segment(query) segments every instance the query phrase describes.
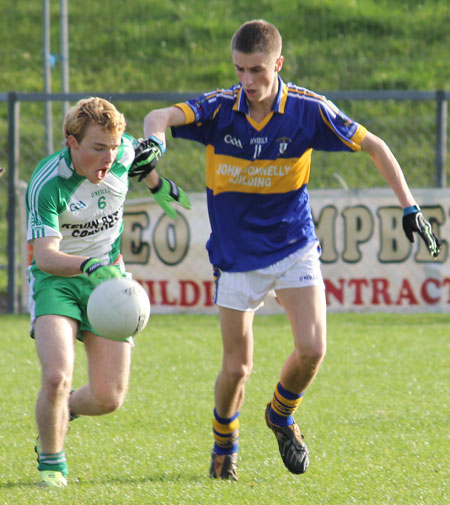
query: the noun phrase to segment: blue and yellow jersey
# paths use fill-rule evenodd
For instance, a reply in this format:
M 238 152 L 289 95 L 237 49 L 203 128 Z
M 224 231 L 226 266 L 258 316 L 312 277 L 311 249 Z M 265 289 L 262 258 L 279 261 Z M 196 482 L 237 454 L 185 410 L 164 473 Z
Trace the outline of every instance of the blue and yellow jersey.
M 358 151 L 367 130 L 346 116 L 331 102 L 324 97 L 291 83 L 285 84 L 279 77 L 279 90 L 270 114 L 259 123 L 250 117 L 245 94 L 240 85 L 205 93 L 201 97 L 176 104 L 186 115 L 186 124 L 172 129 L 173 136 L 197 141 L 206 145 L 206 189 L 211 232 L 207 247 L 211 263 L 225 271 L 248 271 L 269 266 L 316 239 L 307 189 L 310 172 L 312 150 L 339 151 Z

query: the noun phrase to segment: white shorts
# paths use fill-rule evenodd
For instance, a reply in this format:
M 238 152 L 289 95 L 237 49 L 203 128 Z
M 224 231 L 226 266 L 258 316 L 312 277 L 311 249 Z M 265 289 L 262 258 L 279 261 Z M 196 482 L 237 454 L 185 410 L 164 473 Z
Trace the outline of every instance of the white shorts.
M 321 250 L 318 242 L 312 242 L 303 247 L 285 258 L 265 268 L 244 272 L 226 272 L 216 269 L 216 287 L 214 301 L 216 305 L 241 311 L 255 311 L 264 305 L 263 298 L 272 290 L 313 286 L 321 286 L 325 290 L 320 264 L 320 258 Z

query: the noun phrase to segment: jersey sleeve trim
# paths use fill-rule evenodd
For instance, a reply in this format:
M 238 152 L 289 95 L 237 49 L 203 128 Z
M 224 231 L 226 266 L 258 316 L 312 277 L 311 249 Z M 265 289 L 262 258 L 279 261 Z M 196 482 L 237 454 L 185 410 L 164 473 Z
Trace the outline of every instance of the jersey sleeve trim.
M 63 237 L 61 233 L 47 225 L 42 224 L 41 226 L 31 226 L 28 228 L 27 239 L 27 243 L 32 243 L 36 239 L 50 237 L 56 237 L 61 241 Z
M 175 104 L 175 108 L 176 107 L 180 109 L 184 112 L 186 119 L 185 124 L 190 124 L 194 122 L 195 122 L 195 115 L 192 109 L 186 102 L 182 103 Z
M 363 126 L 359 124 L 357 129 L 355 133 L 352 137 L 351 140 L 356 144 L 357 148 L 357 149 L 354 150 L 360 150 L 361 148 L 361 143 L 365 137 L 367 133 L 367 129 Z
M 350 149 L 354 151 L 358 151 L 362 148 L 358 143 L 364 138 L 366 131 L 365 127 L 358 124 L 358 126 L 355 132 L 351 138 L 347 138 L 334 128 L 332 124 L 328 119 L 321 108 L 319 108 L 320 114 L 325 124 L 333 131 L 343 144 L 344 144 Z

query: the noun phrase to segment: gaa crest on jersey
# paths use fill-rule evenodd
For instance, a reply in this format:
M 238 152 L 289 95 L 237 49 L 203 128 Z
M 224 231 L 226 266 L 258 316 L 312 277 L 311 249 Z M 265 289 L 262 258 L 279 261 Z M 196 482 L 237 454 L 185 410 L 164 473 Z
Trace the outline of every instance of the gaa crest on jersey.
M 278 153 L 281 155 L 285 153 L 288 147 L 288 146 L 292 141 L 293 140 L 287 137 L 282 137 L 275 140 L 277 141 L 274 142 L 278 143 L 279 146 Z
M 228 134 L 224 136 L 224 141 L 226 144 L 230 144 L 240 149 L 244 148 L 243 147 L 241 140 L 238 138 L 229 134 Z
M 79 201 L 70 203 L 69 207 L 69 211 L 71 212 L 75 212 L 87 207 L 86 203 L 81 200 Z

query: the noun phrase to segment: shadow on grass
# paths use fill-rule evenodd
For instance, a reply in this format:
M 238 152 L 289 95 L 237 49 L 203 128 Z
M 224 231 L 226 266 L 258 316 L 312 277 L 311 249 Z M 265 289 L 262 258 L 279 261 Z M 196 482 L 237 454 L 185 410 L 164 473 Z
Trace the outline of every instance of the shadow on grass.
M 188 475 L 185 473 L 181 473 L 162 473 L 150 475 L 147 477 L 135 477 L 131 476 L 117 477 L 106 477 L 99 479 L 88 479 L 78 478 L 68 479 L 69 481 L 68 485 L 71 487 L 76 485 L 80 486 L 114 485 L 112 484 L 125 485 L 132 485 L 161 482 L 159 483 L 183 482 L 200 483 L 210 479 L 204 474 L 194 475 Z M 39 488 L 39 481 L 31 482 L 25 479 L 16 481 L 11 481 L 4 483 L 0 483 L 0 490 L 4 489 L 4 490 L 20 488 Z
M 160 473 L 147 476 L 148 477 L 135 477 L 131 476 L 117 477 L 87 480 L 81 479 L 75 479 L 76 484 L 87 485 L 112 484 L 140 484 L 160 482 L 170 483 L 173 482 L 204 482 L 206 478 L 204 474 L 196 475 L 188 475 L 185 473 Z
M 21 481 L 2 483 L 0 483 L 0 490 L 5 489 L 5 490 L 9 489 L 22 488 L 37 488 L 39 487 L 39 483 L 38 481 L 34 482 L 31 482 L 27 480 L 19 480 Z

